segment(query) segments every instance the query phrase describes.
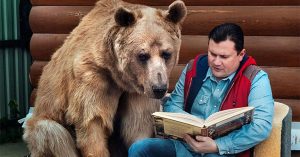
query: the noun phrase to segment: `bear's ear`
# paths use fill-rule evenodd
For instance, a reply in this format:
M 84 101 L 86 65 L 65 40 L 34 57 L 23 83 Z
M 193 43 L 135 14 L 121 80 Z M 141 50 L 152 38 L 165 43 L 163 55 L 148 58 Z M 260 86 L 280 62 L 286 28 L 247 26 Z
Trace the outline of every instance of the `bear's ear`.
M 135 23 L 135 18 L 134 13 L 133 13 L 127 9 L 126 9 L 122 7 L 118 8 L 116 12 L 114 17 L 117 24 L 121 26 L 125 26 L 123 27 L 129 26 Z
M 186 16 L 187 14 L 187 9 L 183 1 L 180 1 L 178 0 L 169 5 L 169 9 L 168 9 L 166 18 L 172 22 L 176 24 L 182 22 Z

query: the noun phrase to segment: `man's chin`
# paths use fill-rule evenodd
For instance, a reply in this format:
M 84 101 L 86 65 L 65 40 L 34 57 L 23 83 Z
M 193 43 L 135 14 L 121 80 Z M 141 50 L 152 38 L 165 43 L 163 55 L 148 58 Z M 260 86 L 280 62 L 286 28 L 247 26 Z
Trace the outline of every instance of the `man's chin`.
M 220 80 L 227 77 L 227 76 L 221 73 L 215 72 L 213 72 L 214 77 L 218 80 Z
M 220 77 L 224 76 L 223 73 L 213 70 L 212 73 L 215 77 Z

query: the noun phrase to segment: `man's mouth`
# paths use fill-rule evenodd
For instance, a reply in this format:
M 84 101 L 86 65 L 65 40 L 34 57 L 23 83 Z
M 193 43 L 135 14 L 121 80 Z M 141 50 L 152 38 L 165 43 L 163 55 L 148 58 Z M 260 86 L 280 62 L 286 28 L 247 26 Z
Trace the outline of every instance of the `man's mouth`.
M 221 68 L 213 67 L 213 70 L 217 72 L 220 72 L 222 69 Z

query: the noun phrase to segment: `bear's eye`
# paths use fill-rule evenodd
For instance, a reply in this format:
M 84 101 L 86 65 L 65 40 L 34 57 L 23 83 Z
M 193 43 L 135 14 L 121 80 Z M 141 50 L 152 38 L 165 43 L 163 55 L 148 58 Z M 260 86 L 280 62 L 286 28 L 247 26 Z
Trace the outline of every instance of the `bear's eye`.
M 163 51 L 161 55 L 161 57 L 165 59 L 166 60 L 167 60 L 171 58 L 171 53 L 166 51 Z
M 144 63 L 145 62 L 150 58 L 150 55 L 145 53 L 142 53 L 138 55 L 138 59 L 142 62 Z

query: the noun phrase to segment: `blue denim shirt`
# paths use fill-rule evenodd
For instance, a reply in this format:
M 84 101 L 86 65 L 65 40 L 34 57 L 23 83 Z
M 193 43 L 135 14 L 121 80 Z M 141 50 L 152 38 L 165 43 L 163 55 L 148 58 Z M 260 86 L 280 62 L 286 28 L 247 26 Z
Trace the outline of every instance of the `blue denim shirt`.
M 248 106 L 253 106 L 255 108 L 253 120 L 250 124 L 246 125 L 239 129 L 232 132 L 225 136 L 215 139 L 215 141 L 218 147 L 220 155 L 227 154 L 235 154 L 251 148 L 268 137 L 272 128 L 272 124 L 274 109 L 274 100 L 272 96 L 271 88 L 267 73 L 261 70 L 255 77 L 252 82 L 248 99 Z M 219 111 L 221 103 L 225 95 L 226 90 L 234 76 L 235 73 L 219 81 L 213 76 L 210 68 L 209 68 L 203 84 L 195 99 L 190 113 L 204 119 L 205 119 L 212 114 Z M 187 66 L 185 67 L 177 83 L 173 92 L 171 93 L 170 98 L 163 106 L 163 111 L 168 112 L 186 112 L 183 110 L 184 96 L 184 84 Z M 198 156 L 197 153 L 192 152 L 186 143 L 174 140 L 173 141 L 176 148 L 177 156 Z

